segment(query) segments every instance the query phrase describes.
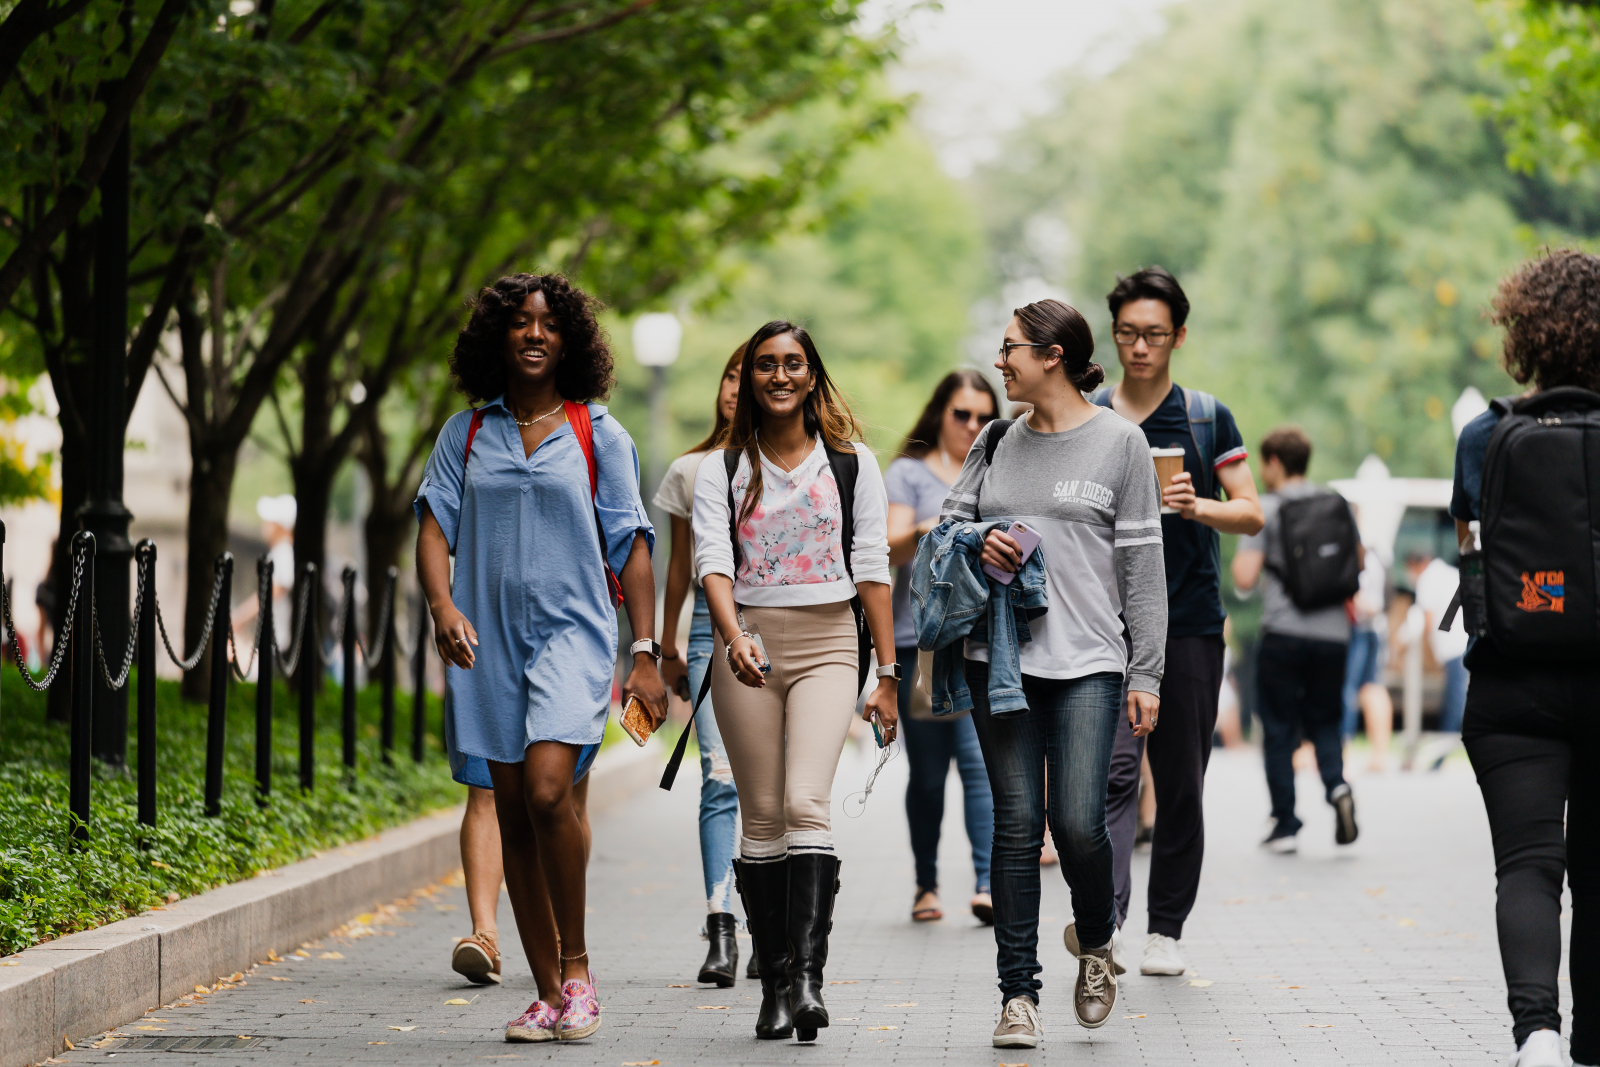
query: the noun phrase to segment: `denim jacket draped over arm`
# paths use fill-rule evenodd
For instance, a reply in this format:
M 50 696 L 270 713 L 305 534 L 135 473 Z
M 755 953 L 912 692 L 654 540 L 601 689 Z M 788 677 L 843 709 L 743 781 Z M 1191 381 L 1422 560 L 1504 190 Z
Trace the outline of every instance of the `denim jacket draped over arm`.
M 974 706 L 964 678 L 962 640 L 988 644 L 990 666 L 988 688 L 991 715 L 1003 715 L 1027 710 L 1021 684 L 1020 645 L 1032 639 L 1028 622 L 1046 612 L 1045 573 L 1041 549 L 1035 549 L 1011 584 L 1000 583 L 983 572 L 980 559 L 984 540 L 991 529 L 1008 530 L 1012 523 L 944 520 L 919 542 L 911 572 L 911 599 L 919 649 L 933 651 L 932 709 L 935 716 L 969 712 Z

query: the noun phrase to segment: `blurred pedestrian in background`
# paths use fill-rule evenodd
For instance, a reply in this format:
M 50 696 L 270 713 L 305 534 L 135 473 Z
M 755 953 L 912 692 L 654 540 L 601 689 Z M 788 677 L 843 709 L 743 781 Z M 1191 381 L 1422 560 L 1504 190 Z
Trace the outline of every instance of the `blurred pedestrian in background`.
M 1470 674 L 1463 724 L 1464 742 L 1482 793 L 1492 834 L 1497 886 L 1497 931 L 1517 1052 L 1509 1067 L 1563 1067 L 1567 1062 L 1560 1035 L 1561 900 L 1565 873 L 1573 897 L 1568 965 L 1572 1067 L 1600 1066 L 1600 774 L 1600 671 L 1593 642 L 1571 648 L 1504 645 L 1493 635 L 1472 639 L 1464 658 Z M 1499 285 L 1491 320 L 1505 329 L 1504 364 L 1515 381 L 1529 385 L 1529 403 L 1538 405 L 1541 393 L 1563 386 L 1600 392 L 1600 256 L 1562 249 L 1530 261 Z M 1516 472 L 1532 489 L 1515 495 L 1567 517 L 1541 530 L 1543 516 L 1487 512 L 1485 465 L 1490 444 L 1504 416 L 1496 406 L 1466 425 L 1457 442 L 1451 512 L 1463 553 L 1475 547 L 1471 525 L 1483 521 L 1485 572 L 1492 551 L 1505 561 L 1549 556 L 1547 547 L 1529 543 L 1554 534 L 1563 544 L 1588 546 L 1596 535 L 1592 494 L 1583 510 L 1574 510 L 1574 488 L 1592 484 L 1593 470 L 1583 470 L 1584 429 L 1579 420 L 1573 445 L 1534 456 L 1534 466 Z M 1572 621 L 1579 632 L 1594 633 L 1594 590 L 1538 582 L 1523 570 L 1524 597 L 1507 587 L 1501 608 L 1518 622 L 1567 623 L 1569 610 L 1588 614 Z M 1524 429 L 1538 417 L 1559 434 L 1560 412 L 1595 410 L 1600 398 L 1568 394 L 1567 406 L 1518 413 Z M 1594 580 L 1586 560 L 1568 574 Z M 1493 521 L 1501 515 L 1509 521 L 1503 531 Z
M 1336 811 L 1336 844 L 1350 844 L 1358 836 L 1352 792 L 1343 775 L 1341 728 L 1344 681 L 1351 627 L 1344 596 L 1327 597 L 1324 589 L 1300 590 L 1299 572 L 1291 569 L 1291 560 L 1322 557 L 1359 578 L 1359 559 L 1341 560 L 1337 556 L 1361 554 L 1353 520 L 1342 498 L 1305 480 L 1313 446 L 1297 426 L 1272 430 L 1261 442 L 1261 472 L 1268 494 L 1260 500 L 1266 523 L 1260 532 L 1240 540 L 1232 566 L 1235 588 L 1249 592 L 1260 582 L 1262 598 L 1262 633 L 1257 670 L 1264 762 L 1272 805 L 1273 827 L 1262 846 L 1279 853 L 1294 853 L 1302 824 L 1295 812 L 1294 752 L 1303 737 L 1312 742 L 1327 801 Z M 1327 541 L 1322 529 L 1331 514 L 1343 515 L 1350 544 Z M 1304 509 L 1303 501 L 1328 509 L 1324 516 Z M 1287 505 L 1299 521 L 1286 525 L 1282 513 Z M 1300 543 L 1311 536 L 1317 543 Z
M 864 709 L 888 745 L 896 736 L 899 669 L 895 659 L 887 541 L 887 504 L 881 475 L 808 332 L 790 322 L 774 321 L 757 330 L 746 344 L 734 416 L 722 449 L 699 465 L 694 490 L 695 562 L 725 655 L 711 666 L 714 706 L 744 811 L 736 879 L 749 922 L 763 993 L 755 1028 L 757 1038 L 813 1040 L 830 1021 L 822 992 L 840 870 L 831 829 L 831 787 L 867 672 L 870 646 L 882 664 Z
M 1379 551 L 1367 544 L 1364 551 L 1359 590 L 1350 602 L 1351 634 L 1345 669 L 1341 737 L 1347 743 L 1355 733 L 1360 720 L 1364 722 L 1370 749 L 1368 771 L 1383 772 L 1393 725 L 1393 703 L 1384 680 L 1387 651 L 1388 617 L 1386 611 L 1387 569 Z
M 1111 409 L 1141 428 L 1152 452 L 1181 453 L 1181 468 L 1162 486 L 1161 526 L 1168 608 L 1162 695 L 1162 729 L 1142 738 L 1128 725 L 1119 725 L 1108 784 L 1107 817 L 1115 858 L 1118 933 L 1130 905 L 1132 854 L 1139 822 L 1141 766 L 1147 759 L 1155 809 L 1148 888 L 1148 928 L 1140 969 L 1143 975 L 1180 976 L 1188 969 L 1177 944 L 1197 895 L 1204 854 L 1203 792 L 1224 676 L 1226 614 L 1220 598 L 1220 532 L 1251 535 L 1262 529 L 1262 513 L 1243 440 L 1229 409 L 1209 394 L 1174 384 L 1170 362 L 1187 337 L 1188 298 L 1175 278 L 1162 267 L 1149 267 L 1120 280 L 1107 297 L 1123 379 L 1094 393 L 1091 402 Z M 1118 940 L 1118 972 L 1132 961 Z
M 916 633 L 911 613 L 909 567 L 919 539 L 936 525 L 943 502 L 978 434 L 998 414 L 998 402 L 989 380 L 975 370 L 951 371 L 940 381 L 885 476 L 888 499 L 889 563 L 898 567 L 893 592 L 896 652 L 902 671 L 899 699 L 904 742 L 911 769 L 905 802 L 915 863 L 917 889 L 911 912 L 914 922 L 942 919 L 937 862 L 949 766 L 954 759 L 963 789 L 965 825 L 973 862 L 975 891 L 969 907 L 985 925 L 994 921 L 989 878 L 993 830 L 992 797 L 979 743 L 969 714 L 935 718 L 930 703 L 917 697 L 927 685 L 914 691 L 913 683 L 918 681 Z
M 596 302 L 559 275 L 516 274 L 480 290 L 454 348 L 449 367 L 459 389 L 480 407 L 452 415 L 439 436 L 414 503 L 419 519 L 417 573 L 431 611 L 438 650 L 448 666 L 447 738 L 457 781 L 493 788 L 507 888 L 540 997 L 506 1027 L 507 1041 L 576 1040 L 592 1035 L 602 1023 L 585 938 L 587 837 L 573 785 L 587 773 L 605 731 L 615 671 L 619 593 L 635 637 L 623 698 L 640 697 L 657 727 L 666 719 L 666 695 L 657 667 L 654 578 L 649 557 L 654 534 L 639 496 L 637 453 L 626 431 L 593 398 L 605 396 L 614 381 L 610 349 L 594 317 Z
M 1033 405 L 1025 419 L 992 423 L 981 433 L 943 507 L 943 519 L 983 525 L 981 563 L 1014 574 L 1027 563 L 1014 534 L 995 527 L 996 520 L 1020 521 L 1042 538 L 1036 550 L 1045 573 L 1046 611 L 1027 620 L 1028 638 L 1017 645 L 1001 627 L 984 642 L 965 640 L 963 672 L 968 697 L 995 800 L 995 838 L 992 870 L 998 974 L 1003 1008 L 992 1039 L 996 1048 L 1036 1047 L 1043 1031 L 1038 1012 L 1040 851 L 1048 822 L 1071 895 L 1079 946 L 1072 1004 L 1077 1023 L 1095 1029 L 1110 1019 L 1118 992 L 1111 951 L 1116 918 L 1112 847 L 1106 825 L 1106 781 L 1116 733 L 1124 713 L 1142 736 L 1154 729 L 1158 718 L 1167 611 L 1158 498 L 1147 442 L 1135 426 L 1087 402 L 1083 394 L 1104 381 L 1089 326 L 1078 311 L 1055 299 L 1018 308 L 1005 332 L 996 366 L 1002 372 L 1007 399 Z M 990 579 L 990 591 L 1010 588 Z
M 705 594 L 695 570 L 692 525 L 694 481 L 701 460 L 721 444 L 736 409 L 744 346 L 739 346 L 725 364 L 713 413 L 713 426 L 705 438 L 671 464 L 654 499 L 655 505 L 670 516 L 671 537 L 662 628 L 662 675 L 667 688 L 689 703 L 696 699 L 715 647 Z M 699 814 L 699 839 L 708 915 L 706 922 L 707 955 L 696 980 L 726 988 L 736 982 L 738 958 L 736 921 L 731 909 L 734 890 L 733 856 L 737 837 L 738 793 L 709 696 L 693 714 L 702 775 Z M 677 639 L 681 609 L 692 587 L 693 604 L 687 649 L 680 653 Z M 755 977 L 755 960 L 752 954 L 748 976 Z

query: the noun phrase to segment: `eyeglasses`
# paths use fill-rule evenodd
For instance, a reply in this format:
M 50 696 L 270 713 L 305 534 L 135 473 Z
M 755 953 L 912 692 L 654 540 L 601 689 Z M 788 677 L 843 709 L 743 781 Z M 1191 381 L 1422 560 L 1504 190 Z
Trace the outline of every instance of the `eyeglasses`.
M 1113 331 L 1113 338 L 1118 345 L 1131 347 L 1142 337 L 1147 345 L 1152 348 L 1162 348 L 1174 338 L 1174 332 L 1157 328 L 1140 331 L 1128 326 L 1118 326 Z
M 798 378 L 806 376 L 810 371 L 810 365 L 808 361 L 796 359 L 792 359 L 780 364 L 790 378 Z M 780 366 L 778 362 L 768 359 L 756 361 L 753 366 L 754 373 L 764 377 L 770 377 L 774 375 Z
M 975 418 L 980 426 L 985 425 L 997 417 L 991 413 L 976 414 L 969 410 L 958 408 L 952 408 L 949 413 L 957 423 L 968 424 Z
M 1012 342 L 1007 340 L 1002 342 L 998 352 L 1001 359 L 1008 362 L 1011 351 L 1016 348 L 1025 347 L 1042 347 L 1046 348 L 1051 347 L 1049 344 L 1020 342 Z

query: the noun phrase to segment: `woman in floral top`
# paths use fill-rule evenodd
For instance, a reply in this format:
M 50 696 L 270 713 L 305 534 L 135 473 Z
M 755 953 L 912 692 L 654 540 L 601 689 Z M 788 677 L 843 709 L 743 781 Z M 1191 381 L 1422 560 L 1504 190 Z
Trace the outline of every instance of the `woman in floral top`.
M 759 1038 L 811 1040 L 830 1021 L 820 993 L 838 871 L 830 820 L 832 782 L 860 691 L 857 611 L 861 613 L 882 667 L 862 717 L 875 718 L 886 743 L 895 735 L 897 682 L 887 545 L 887 501 L 881 475 L 806 330 L 779 320 L 760 328 L 745 346 L 737 406 L 724 448 L 707 457 L 697 471 L 694 498 L 695 561 L 725 656 L 712 658 L 712 700 L 742 805 L 743 827 L 735 868 L 750 927 L 764 996 L 755 1029 Z M 854 467 L 854 493 L 845 502 L 839 488 Z M 846 503 L 853 529 L 849 545 L 844 536 Z M 737 457 L 729 485 L 729 453 Z

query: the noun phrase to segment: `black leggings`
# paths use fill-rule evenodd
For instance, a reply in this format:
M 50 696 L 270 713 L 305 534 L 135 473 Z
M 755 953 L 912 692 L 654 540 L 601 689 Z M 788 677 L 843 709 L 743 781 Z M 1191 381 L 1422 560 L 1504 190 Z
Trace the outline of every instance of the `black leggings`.
M 1577 1064 L 1600 1064 L 1600 1022 L 1596 994 L 1600 976 L 1600 753 L 1600 671 L 1487 667 L 1472 672 L 1463 727 L 1464 740 L 1483 795 L 1492 833 L 1497 875 L 1497 928 L 1515 1040 L 1519 1045 L 1537 1029 L 1559 1030 L 1560 903 L 1564 875 L 1573 897 L 1569 971 L 1572 1008 L 1571 1056 Z

